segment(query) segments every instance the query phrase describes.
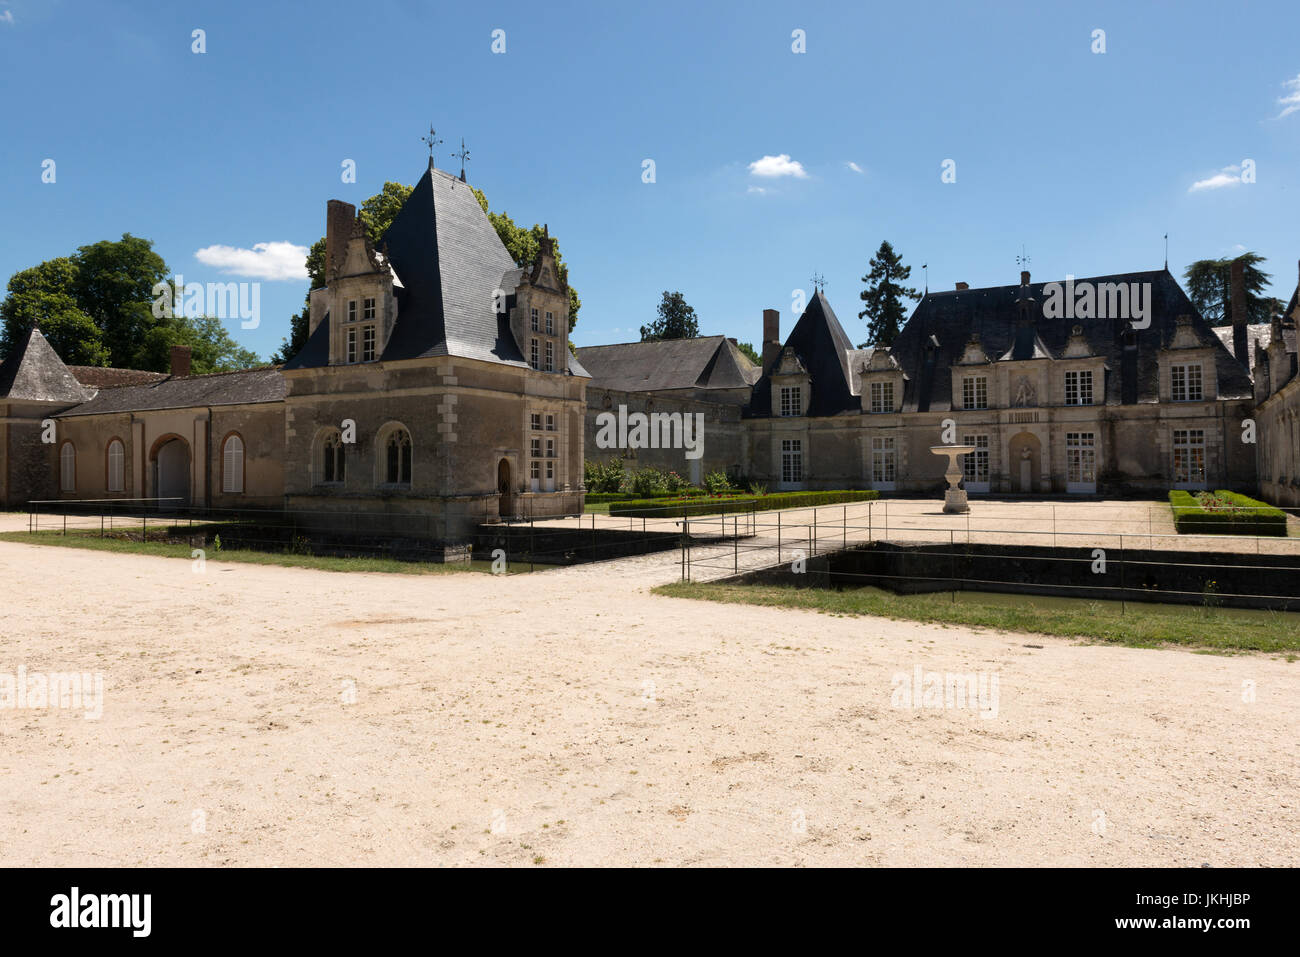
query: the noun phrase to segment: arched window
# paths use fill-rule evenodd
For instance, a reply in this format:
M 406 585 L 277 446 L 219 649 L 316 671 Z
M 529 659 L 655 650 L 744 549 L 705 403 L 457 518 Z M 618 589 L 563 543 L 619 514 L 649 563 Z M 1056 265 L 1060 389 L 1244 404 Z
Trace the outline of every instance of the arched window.
M 412 449 L 410 435 L 405 429 L 397 428 L 388 434 L 385 446 L 386 455 L 385 466 L 385 480 L 387 484 L 411 485 L 411 459 Z
M 74 445 L 70 442 L 64 442 L 60 450 L 60 490 L 66 492 L 75 491 L 76 467 L 76 455 Z
M 108 444 L 106 452 L 107 464 L 107 492 L 124 492 L 124 467 L 125 461 L 124 446 L 121 440 L 114 438 Z
M 321 475 L 323 483 L 343 483 L 345 479 L 345 468 L 344 446 L 340 432 L 336 430 L 327 435 L 322 444 L 322 466 Z
M 244 489 L 244 444 L 241 437 L 233 433 L 224 440 L 222 454 L 222 493 L 242 493 Z

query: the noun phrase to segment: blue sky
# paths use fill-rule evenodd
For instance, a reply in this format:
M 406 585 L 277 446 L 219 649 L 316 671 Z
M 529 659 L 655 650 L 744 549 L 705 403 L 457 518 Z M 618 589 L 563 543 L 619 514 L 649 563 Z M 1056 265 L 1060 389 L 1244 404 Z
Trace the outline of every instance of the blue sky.
M 1295 3 L 726 3 L 419 3 L 409 0 L 309 4 L 0 0 L 0 224 L 0 282 L 17 270 L 127 231 L 147 238 L 186 282 L 260 278 L 223 271 L 245 261 L 262 275 L 262 325 L 231 333 L 264 356 L 276 349 L 308 283 L 268 277 L 296 270 L 294 255 L 196 253 L 213 247 L 308 246 L 323 233 L 326 200 L 363 201 L 387 180 L 414 183 L 428 158 L 420 137 L 433 122 L 443 140 L 437 165 L 458 170 L 450 152 L 463 135 L 472 152 L 468 179 L 518 222 L 548 222 L 584 303 L 573 338 L 580 345 L 635 340 L 665 290 L 681 290 L 700 316 L 702 332 L 758 340 L 763 307 L 779 307 L 788 332 L 792 297 L 816 271 L 852 339 L 864 338 L 858 295 L 871 253 L 887 238 L 932 290 L 1015 282 L 1023 243 L 1036 280 L 1160 268 L 1168 231 L 1170 268 L 1178 276 L 1189 261 L 1252 249 L 1266 257 L 1280 299 L 1294 289 L 1300 249 L 1300 57 Z M 357 183 L 340 182 L 343 160 L 356 160 Z M 56 183 L 40 181 L 44 159 L 56 160 Z M 194 29 L 206 31 L 206 53 L 192 53 Z M 956 163 L 956 183 L 941 183 L 941 163 Z M 1253 160 L 1256 182 L 1240 182 L 1242 161 Z M 644 159 L 655 162 L 655 183 L 641 182 Z M 806 53 L 792 52 L 794 30 L 805 31 Z M 491 52 L 496 29 L 505 30 L 505 54 Z M 1106 53 L 1091 52 L 1097 29 L 1105 31 Z

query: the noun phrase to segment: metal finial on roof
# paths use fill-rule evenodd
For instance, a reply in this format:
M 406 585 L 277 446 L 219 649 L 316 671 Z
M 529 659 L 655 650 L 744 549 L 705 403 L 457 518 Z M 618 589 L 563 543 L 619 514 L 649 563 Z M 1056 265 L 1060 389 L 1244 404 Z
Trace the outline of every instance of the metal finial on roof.
M 1165 247 L 1164 268 L 1167 272 L 1168 268 L 1168 234 L 1167 231 L 1164 235 Z
M 928 264 L 923 264 L 922 269 L 923 267 L 925 278 L 925 293 L 928 294 Z
M 462 136 L 461 143 L 461 150 L 452 154 L 453 158 L 459 158 L 461 162 L 460 180 L 466 183 L 465 164 L 470 160 L 470 151 L 468 150 Z
M 430 167 L 434 166 L 434 150 L 435 146 L 440 145 L 443 141 L 437 138 L 434 127 L 431 125 L 427 136 L 422 136 L 421 141 L 427 144 L 429 151 L 429 157 Z
M 817 273 L 814 274 L 810 281 L 815 288 L 820 292 L 824 293 L 824 288 L 826 284 L 824 277 Z
M 1022 253 L 1016 257 L 1017 264 L 1023 269 L 1028 267 L 1031 261 L 1025 252 L 1025 248 L 1022 243 Z

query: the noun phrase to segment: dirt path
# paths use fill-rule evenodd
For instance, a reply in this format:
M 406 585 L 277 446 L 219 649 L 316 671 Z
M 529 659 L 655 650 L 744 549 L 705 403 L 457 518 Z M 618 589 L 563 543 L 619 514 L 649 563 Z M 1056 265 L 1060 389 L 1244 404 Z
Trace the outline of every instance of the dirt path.
M 1300 849 L 1299 665 L 1263 656 L 1226 657 L 1081 645 L 1062 640 L 662 598 L 647 589 L 677 575 L 672 553 L 516 577 L 352 575 L 209 561 L 200 575 L 185 561 L 0 543 L 5 617 L 0 627 L 0 672 L 72 670 L 104 674 L 103 717 L 93 722 L 70 710 L 0 709 L 0 865 L 431 864 L 923 864 L 1290 865 Z M 996 718 L 968 709 L 892 708 L 893 677 L 927 671 L 983 674 L 999 681 Z

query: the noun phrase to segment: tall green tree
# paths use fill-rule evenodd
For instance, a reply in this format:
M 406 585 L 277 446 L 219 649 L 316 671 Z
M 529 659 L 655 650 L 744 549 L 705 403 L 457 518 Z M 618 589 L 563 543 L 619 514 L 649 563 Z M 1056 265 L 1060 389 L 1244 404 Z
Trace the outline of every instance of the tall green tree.
M 151 241 L 125 233 L 120 241 L 103 241 L 80 247 L 74 259 L 78 263 L 70 291 L 81 308 L 101 331 L 104 344 L 109 351 L 108 364 L 120 368 L 131 368 L 145 335 L 156 322 L 152 312 L 154 286 L 167 278 L 169 270 L 163 258 L 155 252 Z
M 866 345 L 889 347 L 898 335 L 906 318 L 904 299 L 919 300 L 921 295 L 913 288 L 901 284 L 910 277 L 911 267 L 905 265 L 888 241 L 883 241 L 870 261 L 868 274 L 860 280 L 867 285 L 859 295 L 865 306 L 858 315 L 868 322 Z
M 471 187 L 476 198 L 517 266 L 524 266 L 536 261 L 544 228 L 538 223 L 527 229 L 515 224 L 508 214 L 491 212 L 485 193 Z M 311 284 L 302 310 L 290 318 L 290 335 L 284 339 L 271 362 L 282 363 L 292 357 L 305 345 L 308 335 L 310 291 L 325 286 L 325 256 L 326 242 L 323 236 L 311 246 L 307 259 L 307 269 Z M 413 187 L 393 182 L 385 182 L 380 192 L 364 201 L 358 211 L 371 242 L 376 246 L 412 192 Z M 573 286 L 569 285 L 569 325 L 572 332 L 582 302 Z M 568 270 L 558 246 L 551 237 L 559 278 L 568 284 Z
M 189 317 L 179 315 L 169 318 L 163 318 L 146 333 L 136 352 L 135 368 L 166 372 L 170 365 L 170 350 L 172 346 L 181 345 L 191 347 L 191 374 L 203 374 L 253 368 L 262 364 L 260 357 L 255 353 L 240 346 L 229 334 L 220 320 L 209 316 Z
M 72 292 L 78 266 L 72 258 L 60 257 L 16 273 L 8 281 L 6 298 L 0 304 L 0 358 L 5 358 L 20 348 L 33 326 L 38 326 L 57 353 L 70 365 L 104 366 L 109 364 L 109 349 L 104 345 L 102 332 L 81 308 Z
M 1267 322 L 1285 307 L 1279 299 L 1262 295 L 1272 276 L 1259 268 L 1267 259 L 1253 252 L 1247 252 L 1235 258 L 1197 260 L 1188 266 L 1184 275 L 1188 296 L 1206 321 L 1213 325 L 1226 325 L 1232 322 L 1231 268 L 1234 261 L 1243 262 L 1247 322 Z
M 694 338 L 699 335 L 697 316 L 694 309 L 685 300 L 681 292 L 677 291 L 671 293 L 665 290 L 662 294 L 662 299 L 657 309 L 658 317 L 651 323 L 640 328 L 641 342 L 662 340 Z
M 747 342 L 737 342 L 737 347 L 741 353 L 745 355 L 754 365 L 761 365 L 761 357 L 752 344 Z

